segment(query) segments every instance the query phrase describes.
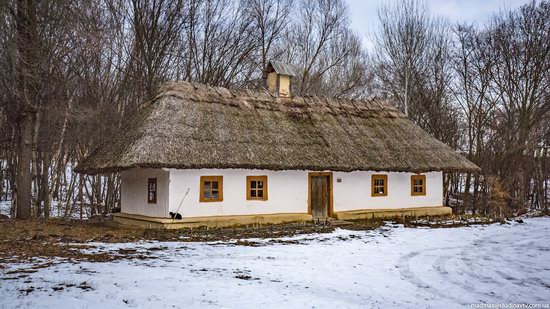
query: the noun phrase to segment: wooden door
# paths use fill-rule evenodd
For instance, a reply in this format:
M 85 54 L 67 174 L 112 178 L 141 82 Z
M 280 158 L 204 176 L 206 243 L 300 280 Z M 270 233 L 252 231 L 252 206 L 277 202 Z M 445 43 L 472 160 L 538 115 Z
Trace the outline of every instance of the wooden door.
M 313 219 L 320 218 L 325 218 L 329 217 L 329 211 L 331 202 L 330 189 L 330 175 L 310 175 L 310 195 L 311 211 Z

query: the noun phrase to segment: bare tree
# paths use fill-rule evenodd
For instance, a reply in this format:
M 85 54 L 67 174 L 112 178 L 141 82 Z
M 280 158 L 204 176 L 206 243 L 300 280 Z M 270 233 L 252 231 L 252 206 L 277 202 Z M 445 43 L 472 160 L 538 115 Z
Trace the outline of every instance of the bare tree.
M 344 1 L 301 1 L 298 5 L 298 9 L 283 44 L 279 47 L 282 51 L 281 59 L 293 63 L 299 70 L 299 76 L 295 77 L 294 92 L 298 94 L 322 94 L 332 96 L 347 96 L 354 97 L 361 96 L 367 80 L 367 58 L 361 46 L 361 42 L 357 35 L 350 30 L 349 13 Z M 341 74 L 345 70 L 347 74 Z
M 417 0 L 409 0 L 402 2 L 397 2 L 381 7 L 378 12 L 381 25 L 380 31 L 375 37 L 375 70 L 379 85 L 379 94 L 393 102 L 410 118 L 430 133 L 455 148 L 459 147 L 458 124 L 457 117 L 458 113 L 453 103 L 450 87 L 452 79 L 452 65 L 451 61 L 452 37 L 448 23 L 445 19 L 431 16 L 425 2 L 421 2 Z
M 16 206 L 16 217 L 22 219 L 31 218 L 32 177 L 30 167 L 31 167 L 33 151 L 33 131 L 34 119 L 36 115 L 36 81 L 37 37 L 36 7 L 34 0 L 19 0 L 17 3 L 15 23 L 17 36 L 16 35 L 17 48 L 16 61 L 17 73 L 16 96 L 18 112 L 17 124 L 18 132 L 17 159 L 17 176 L 16 183 L 17 187 Z
M 510 194 L 509 205 L 515 210 L 526 207 L 527 198 L 530 186 L 530 162 L 534 156 L 535 149 L 539 144 L 534 133 L 550 111 L 550 104 L 548 104 L 548 94 L 550 90 L 550 82 L 548 74 L 550 68 L 550 2 L 546 1 L 537 2 L 533 1 L 518 10 L 499 14 L 494 17 L 488 31 L 491 38 L 489 47 L 495 58 L 495 63 L 492 67 L 493 90 L 502 96 L 497 115 L 497 130 L 500 147 L 496 148 L 496 155 L 501 159 L 500 178 L 505 188 Z
M 491 88 L 491 69 L 494 64 L 494 58 L 488 46 L 489 39 L 487 35 L 480 32 L 470 25 L 457 25 L 455 29 L 456 47 L 453 53 L 453 66 L 455 74 L 455 81 L 452 85 L 453 94 L 461 109 L 467 129 L 464 135 L 468 157 L 479 165 L 482 169 L 487 170 L 492 160 L 488 160 L 491 155 L 486 149 L 489 130 L 499 97 Z M 478 194 L 481 190 L 481 182 L 480 175 L 474 175 L 467 173 L 464 188 L 464 200 L 462 212 L 466 211 L 467 206 L 474 214 L 478 211 Z M 469 197 L 473 186 L 473 198 Z
M 408 117 L 410 106 L 412 87 L 425 68 L 424 61 L 432 36 L 433 22 L 426 3 L 420 0 L 406 0 L 402 2 L 395 2 L 381 6 L 378 11 L 378 16 L 380 23 L 380 30 L 375 36 L 376 55 L 378 76 L 383 82 L 384 88 L 397 102 Z
M 177 78 L 190 81 L 194 81 L 212 85 L 227 86 L 232 86 L 249 79 L 257 68 L 255 61 L 251 61 L 257 49 L 257 43 L 253 30 L 253 19 L 250 14 L 246 14 L 243 4 L 236 4 L 226 0 L 199 1 L 192 2 L 188 10 L 188 23 L 183 34 L 178 54 L 181 65 Z
M 131 78 L 131 83 L 144 83 L 134 89 L 144 89 L 146 97 L 152 97 L 156 91 L 158 83 L 166 79 L 170 76 L 171 66 L 175 59 L 176 48 L 180 34 L 183 30 L 185 20 L 183 15 L 185 7 L 183 0 L 160 0 L 154 1 L 136 0 L 132 0 L 130 12 L 132 18 L 128 18 L 131 24 L 133 36 L 127 76 Z
M 293 0 L 243 0 L 243 7 L 250 15 L 253 21 L 253 26 L 256 30 L 257 45 L 260 49 L 259 66 L 263 72 L 266 67 L 268 60 L 278 58 L 282 52 L 281 50 L 274 52 L 275 47 L 279 45 L 284 33 L 288 32 L 290 21 L 290 13 L 294 7 Z

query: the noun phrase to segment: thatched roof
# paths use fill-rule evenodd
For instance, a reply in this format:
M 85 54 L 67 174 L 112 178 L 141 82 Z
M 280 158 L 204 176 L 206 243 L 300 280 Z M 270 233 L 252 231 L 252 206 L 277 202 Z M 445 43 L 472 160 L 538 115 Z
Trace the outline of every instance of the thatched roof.
M 369 101 L 339 100 L 322 97 L 295 97 L 291 99 L 275 98 L 266 91 L 236 90 L 184 82 L 164 84 L 157 96 L 145 106 L 120 134 L 98 148 L 77 166 L 77 171 L 91 174 L 113 172 L 136 167 L 193 169 L 191 168 L 235 168 L 281 170 L 321 170 L 344 171 L 364 170 L 421 172 L 434 171 L 479 171 L 478 167 L 440 141 L 436 140 L 393 107 L 377 100 Z

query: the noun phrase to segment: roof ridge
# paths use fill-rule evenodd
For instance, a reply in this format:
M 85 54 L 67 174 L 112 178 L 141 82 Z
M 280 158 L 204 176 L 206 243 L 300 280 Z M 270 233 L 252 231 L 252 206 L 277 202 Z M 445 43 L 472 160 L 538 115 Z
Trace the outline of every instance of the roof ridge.
M 366 117 L 378 117 L 405 118 L 405 115 L 392 105 L 386 102 L 382 102 L 377 99 L 347 99 L 331 97 L 324 95 L 308 95 L 296 96 L 292 98 L 280 98 L 276 97 L 264 89 L 251 89 L 247 88 L 239 89 L 234 89 L 218 86 L 213 86 L 195 82 L 181 81 L 171 81 L 162 85 L 152 101 L 157 101 L 166 96 L 173 96 L 183 99 L 187 99 L 198 102 L 201 101 L 211 103 L 228 104 L 228 101 L 221 101 L 217 98 L 231 99 L 240 98 L 246 101 L 251 101 L 246 105 L 256 108 L 267 108 L 267 105 L 273 105 L 269 109 L 273 109 L 280 110 L 281 105 L 305 110 L 309 109 L 309 112 L 317 112 L 312 109 L 321 109 L 323 107 L 336 113 L 351 113 Z M 203 90 L 202 97 L 195 92 Z M 250 104 L 250 102 L 256 102 L 256 104 Z M 186 91 L 191 89 L 195 91 Z

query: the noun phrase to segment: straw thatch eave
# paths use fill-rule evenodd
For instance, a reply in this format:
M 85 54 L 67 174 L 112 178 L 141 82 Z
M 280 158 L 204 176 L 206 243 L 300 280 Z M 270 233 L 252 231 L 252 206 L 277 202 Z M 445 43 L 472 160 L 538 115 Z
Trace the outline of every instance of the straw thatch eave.
M 477 172 L 480 168 L 418 127 L 392 106 L 375 100 L 369 101 L 338 100 L 324 97 L 299 97 L 291 99 L 277 99 L 265 91 L 235 90 L 184 82 L 164 85 L 156 98 L 142 109 L 119 135 L 96 149 L 77 167 L 77 171 L 89 174 L 115 172 L 132 168 L 168 168 L 189 169 L 212 168 L 226 169 L 230 168 L 280 170 L 384 171 L 407 172 L 443 171 L 448 172 Z

